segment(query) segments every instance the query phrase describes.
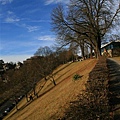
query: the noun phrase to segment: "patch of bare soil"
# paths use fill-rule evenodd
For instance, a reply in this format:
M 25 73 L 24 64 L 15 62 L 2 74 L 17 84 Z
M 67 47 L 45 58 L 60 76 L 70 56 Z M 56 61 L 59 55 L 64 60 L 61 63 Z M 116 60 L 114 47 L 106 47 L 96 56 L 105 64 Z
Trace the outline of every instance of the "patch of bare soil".
M 57 84 L 54 88 L 53 86 L 50 82 L 49 80 L 47 84 L 45 89 L 44 87 L 42 92 L 47 89 L 47 85 L 48 86 L 53 88 L 51 89 L 42 96 L 37 99 L 36 99 L 23 109 L 20 109 L 19 111 L 12 115 L 8 115 L 10 116 L 5 118 L 5 119 L 12 120 L 56 120 L 63 117 L 65 112 L 65 109 L 69 107 L 70 103 L 70 101 L 76 100 L 78 95 L 84 90 L 85 90 L 85 83 L 87 82 L 90 71 L 93 69 L 97 61 L 96 59 L 91 59 L 80 62 L 77 62 L 73 63 L 66 67 L 62 70 L 58 69 L 59 72 L 56 75 L 56 82 Z M 76 81 L 73 81 L 73 75 L 76 74 L 76 73 L 81 75 L 84 76 L 80 79 Z

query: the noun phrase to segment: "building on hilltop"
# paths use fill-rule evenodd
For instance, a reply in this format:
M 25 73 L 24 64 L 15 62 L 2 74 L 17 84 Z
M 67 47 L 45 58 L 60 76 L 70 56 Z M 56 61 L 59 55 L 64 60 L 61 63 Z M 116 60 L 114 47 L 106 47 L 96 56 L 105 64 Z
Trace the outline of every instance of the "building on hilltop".
M 102 55 L 107 55 L 105 56 L 111 57 L 120 56 L 120 40 L 116 40 L 118 41 L 112 41 L 106 44 L 101 47 L 101 51 Z

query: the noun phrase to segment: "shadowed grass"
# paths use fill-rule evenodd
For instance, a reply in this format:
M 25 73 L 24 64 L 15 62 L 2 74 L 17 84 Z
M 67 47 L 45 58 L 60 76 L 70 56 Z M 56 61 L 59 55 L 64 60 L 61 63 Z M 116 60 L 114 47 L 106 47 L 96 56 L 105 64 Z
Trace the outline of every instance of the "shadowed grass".
M 61 117 L 64 115 L 65 107 L 66 109 L 69 105 L 69 102 L 72 100 L 76 100 L 76 96 L 82 92 L 85 88 L 85 84 L 87 81 L 89 73 L 93 68 L 95 65 L 97 60 L 95 59 L 91 59 L 80 62 L 75 62 L 69 65 L 67 63 L 67 67 L 65 67 L 66 65 L 61 66 L 53 72 L 58 74 L 55 75 L 56 84 L 57 84 L 54 88 L 54 85 L 48 80 L 42 89 L 39 93 L 39 98 L 34 98 L 34 101 L 33 101 L 25 107 L 23 107 L 26 103 L 25 98 L 22 100 L 18 106 L 19 110 L 20 109 L 17 113 L 14 109 L 8 116 L 7 115 L 5 119 L 12 120 L 55 120 L 55 119 L 57 120 L 54 115 Z M 75 82 L 73 82 L 73 75 L 76 73 L 84 76 L 79 80 Z M 39 82 L 38 86 L 40 87 Z M 60 72 L 57 72 L 58 71 Z

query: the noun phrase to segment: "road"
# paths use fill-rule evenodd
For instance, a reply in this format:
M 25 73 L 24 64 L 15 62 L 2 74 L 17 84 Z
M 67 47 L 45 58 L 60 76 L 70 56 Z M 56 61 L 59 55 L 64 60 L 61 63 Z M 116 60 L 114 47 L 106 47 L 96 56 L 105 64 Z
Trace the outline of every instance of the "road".
M 109 77 L 109 90 L 112 95 L 111 96 L 110 102 L 113 107 L 114 115 L 114 120 L 120 120 L 120 60 L 112 58 L 110 58 L 106 61 L 108 62 L 109 74 L 110 72 Z

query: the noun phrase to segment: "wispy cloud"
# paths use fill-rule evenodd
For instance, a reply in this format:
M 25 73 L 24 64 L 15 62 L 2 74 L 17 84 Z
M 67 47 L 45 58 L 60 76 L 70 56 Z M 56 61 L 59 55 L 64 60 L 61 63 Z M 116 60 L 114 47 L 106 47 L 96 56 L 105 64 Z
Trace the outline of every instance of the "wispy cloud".
M 13 18 L 11 17 L 12 18 L 9 17 L 5 19 L 6 24 L 7 23 L 11 23 L 18 22 L 21 20 L 17 18 Z
M 45 35 L 44 36 L 40 36 L 36 39 L 38 40 L 47 41 L 54 41 L 55 40 L 55 36 L 51 35 Z
M 45 0 L 45 5 L 53 4 L 60 3 L 65 3 L 65 4 L 69 3 L 69 0 Z
M 33 14 L 41 10 L 40 8 L 35 8 L 37 9 L 30 9 L 25 11 L 24 14 Z
M 47 20 L 43 19 L 39 20 L 31 19 L 25 18 L 20 19 L 26 22 L 27 22 L 31 23 L 29 22 L 34 23 L 50 23 L 51 21 L 52 20 Z
M 30 32 L 38 31 L 40 28 L 39 26 L 33 26 L 25 24 L 19 24 L 19 26 L 20 26 L 27 29 L 29 33 Z
M 0 0 L 0 4 L 5 5 L 9 3 L 12 3 L 14 1 L 12 0 Z
M 28 32 L 32 32 L 40 30 L 39 29 L 39 27 L 37 26 L 29 26 L 25 27 L 28 29 Z
M 14 14 L 12 11 L 7 11 L 7 12 L 9 15 Z
M 5 17 L 7 18 L 4 18 L 4 22 L 7 23 L 13 23 L 21 21 L 20 20 L 12 11 L 8 11 L 5 13 L 7 13 Z
M 5 23 L 12 23 L 17 26 L 23 28 L 27 29 L 28 32 L 32 32 L 37 31 L 40 29 L 40 26 L 34 26 L 26 24 L 21 22 L 21 19 L 17 18 L 7 17 L 4 22 Z
M 35 26 L 26 24 L 26 21 L 24 21 L 24 18 L 19 18 L 14 14 L 15 13 L 11 11 L 7 11 L 7 15 L 5 16 L 6 18 L 5 17 L 3 23 L 12 23 L 17 26 L 23 28 L 27 29 L 28 32 L 32 32 L 37 31 L 40 29 L 40 26 Z M 30 22 L 30 21 L 29 20 L 29 22 Z

